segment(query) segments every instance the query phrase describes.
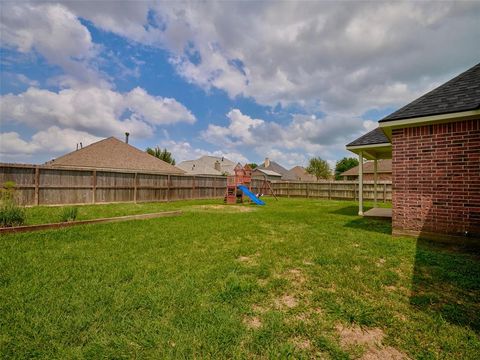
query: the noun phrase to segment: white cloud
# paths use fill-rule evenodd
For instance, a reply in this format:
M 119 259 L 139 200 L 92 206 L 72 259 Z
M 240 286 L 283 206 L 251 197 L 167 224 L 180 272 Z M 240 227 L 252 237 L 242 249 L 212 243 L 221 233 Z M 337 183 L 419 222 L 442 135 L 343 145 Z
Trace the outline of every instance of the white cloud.
M 120 93 L 105 88 L 87 87 L 89 88 L 66 89 L 55 92 L 34 88 L 30 88 L 23 93 L 17 95 L 9 94 L 0 97 L 0 112 L 2 120 L 22 123 L 34 128 L 41 129 L 52 125 L 88 132 L 97 136 L 109 136 L 114 135 L 121 136 L 127 131 L 137 138 L 143 138 L 151 136 L 155 127 L 159 125 L 167 125 L 182 122 L 193 123 L 196 119 L 187 108 L 173 99 L 150 96 L 144 89 L 136 88 L 126 93 Z
M 478 24 L 480 3 L 429 2 L 365 3 L 285 2 L 279 3 L 207 2 L 173 3 L 160 3 L 155 8 L 164 28 L 157 41 L 172 53 L 172 61 L 179 73 L 189 81 L 207 89 L 214 87 L 225 90 L 231 97 L 241 95 L 254 98 L 257 102 L 268 105 L 297 103 L 309 107 L 320 107 L 325 111 L 350 111 L 358 114 L 375 107 L 396 106 L 404 103 L 431 87 L 432 83 L 441 80 L 473 64 L 480 55 L 479 48 L 471 46 L 480 35 Z
M 350 114 L 337 115 L 318 118 L 313 115 L 293 115 L 291 121 L 284 125 L 259 119 L 254 119 L 242 113 L 239 109 L 234 109 L 227 114 L 230 123 L 225 126 L 209 125 L 207 129 L 201 133 L 201 137 L 212 144 L 231 150 L 253 149 L 260 158 L 268 157 L 285 165 L 305 164 L 310 157 L 317 156 L 333 161 L 339 151 L 343 151 L 346 143 L 350 140 L 375 127 L 377 123 L 367 120 L 363 120 Z
M 31 154 L 35 152 L 38 148 L 35 144 L 30 143 L 22 139 L 18 133 L 14 132 L 7 132 L 5 133 L 0 133 L 0 155 L 4 156 L 9 155 Z
M 224 90 L 232 97 L 238 96 L 253 97 L 258 103 L 270 105 L 295 103 L 307 108 L 327 112 L 347 111 L 360 114 L 371 108 L 401 105 L 477 61 L 480 55 L 479 47 L 471 46 L 480 36 L 478 24 L 480 6 L 479 2 L 306 2 L 257 3 L 231 2 L 95 2 L 65 1 L 62 5 L 43 3 L 7 3 L 2 12 L 2 31 L 5 43 L 24 51 L 35 49 L 53 63 L 62 66 L 69 77 L 76 76 L 77 81 L 97 75 L 88 59 L 95 55 L 96 49 L 87 28 L 80 23 L 78 16 L 89 20 L 98 27 L 144 44 L 164 48 L 170 52 L 172 64 L 185 79 L 208 90 L 213 87 Z
M 244 164 L 249 162 L 249 160 L 239 152 L 231 151 L 211 151 L 203 149 L 198 148 L 194 148 L 189 142 L 185 141 L 163 140 L 165 141 L 160 142 L 160 146 L 167 148 L 171 152 L 177 163 L 179 163 L 182 161 L 195 159 L 205 155 L 215 156 L 228 158 L 230 160 Z
M 10 46 L 23 53 L 30 52 L 34 50 L 43 56 L 49 63 L 60 66 L 67 74 L 59 80 L 65 84 L 82 83 L 106 83 L 89 62 L 96 54 L 96 47 L 87 28 L 81 24 L 76 15 L 62 5 L 45 3 L 4 2 L 0 14 L 0 31 L 2 35 L 2 46 Z
M 77 144 L 81 142 L 84 146 L 102 139 L 86 132 L 69 129 L 61 129 L 55 125 L 45 130 L 40 131 L 33 135 L 30 140 L 24 140 L 18 133 L 14 132 L 0 133 L 0 157 L 7 160 L 28 159 L 28 155 L 39 154 L 58 154 L 69 151 L 75 150 Z

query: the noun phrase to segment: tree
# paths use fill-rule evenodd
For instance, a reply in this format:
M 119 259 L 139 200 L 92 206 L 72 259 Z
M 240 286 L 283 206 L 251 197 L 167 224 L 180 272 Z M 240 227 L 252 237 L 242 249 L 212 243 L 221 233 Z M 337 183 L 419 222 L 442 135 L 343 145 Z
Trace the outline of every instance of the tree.
M 254 169 L 258 167 L 258 164 L 254 163 L 248 163 L 250 164 L 246 164 L 248 165 L 252 168 L 250 169 Z
M 147 153 L 160 159 L 172 165 L 175 165 L 175 160 L 170 152 L 165 148 L 163 150 L 159 147 L 158 146 L 154 148 L 147 148 L 146 151 Z
M 344 157 L 344 158 L 336 162 L 335 172 L 335 176 L 336 180 L 341 180 L 341 178 L 340 174 L 354 167 L 359 165 L 358 159 L 352 157 L 346 158 L 348 157 Z
M 313 175 L 318 179 L 316 180 L 322 179 L 326 179 L 330 178 L 331 174 L 331 170 L 327 162 L 319 157 L 314 157 L 309 160 L 309 164 L 306 169 L 306 173 Z

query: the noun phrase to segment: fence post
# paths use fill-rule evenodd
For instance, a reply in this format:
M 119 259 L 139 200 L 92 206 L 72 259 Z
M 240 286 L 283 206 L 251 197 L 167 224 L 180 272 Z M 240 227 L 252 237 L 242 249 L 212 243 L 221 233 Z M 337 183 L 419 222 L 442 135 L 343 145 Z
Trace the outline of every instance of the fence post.
M 192 199 L 195 199 L 195 194 L 196 186 L 194 185 L 196 185 L 195 181 L 196 183 L 196 178 L 197 177 L 193 176 L 192 183 Z
M 34 181 L 35 185 L 34 196 L 34 203 L 37 207 L 39 204 L 39 185 L 40 171 L 39 166 L 36 166 L 35 169 L 35 177 Z
M 170 175 L 167 175 L 167 189 L 166 200 L 169 201 L 170 201 L 170 183 L 171 179 Z
M 96 196 L 97 178 L 97 172 L 98 171 L 94 170 L 92 172 L 92 203 L 95 204 L 96 202 Z
M 213 177 L 213 198 L 216 198 L 217 194 L 217 178 L 215 177 Z
M 138 181 L 138 177 L 137 172 L 135 172 L 134 177 L 134 203 L 137 203 L 137 195 Z
M 386 200 L 386 189 L 387 185 L 385 182 L 383 185 L 383 201 L 385 204 Z
M 306 185 L 305 189 L 306 187 L 306 197 L 309 198 L 309 186 L 307 185 L 309 185 L 307 181 Z
M 287 189 L 287 198 L 291 197 L 290 196 L 290 183 L 288 182 L 286 182 L 287 187 L 286 191 Z
M 332 183 L 330 180 L 328 183 L 328 199 L 331 200 L 331 189 Z
M 354 183 L 354 201 L 358 200 L 357 199 L 357 183 Z

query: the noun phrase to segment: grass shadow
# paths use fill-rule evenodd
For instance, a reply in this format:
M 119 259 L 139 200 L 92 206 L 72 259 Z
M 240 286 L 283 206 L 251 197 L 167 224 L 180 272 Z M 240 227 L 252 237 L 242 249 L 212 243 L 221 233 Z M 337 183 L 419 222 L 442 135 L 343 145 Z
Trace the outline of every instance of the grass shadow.
M 373 232 L 378 233 L 390 235 L 392 231 L 391 221 L 383 219 L 376 219 L 360 217 L 360 218 L 347 222 L 344 226 L 349 228 L 358 229 L 365 231 Z
M 330 214 L 344 215 L 349 216 L 357 216 L 358 214 L 359 209 L 358 205 L 356 206 L 347 206 L 330 212 Z M 364 211 L 366 211 L 370 209 L 372 207 L 364 207 Z
M 445 321 L 456 325 L 470 328 L 478 334 L 480 333 L 480 283 L 480 249 L 471 247 L 446 245 L 419 238 L 417 242 L 412 284 L 412 292 L 410 298 L 410 305 L 421 311 L 436 315 L 439 321 Z

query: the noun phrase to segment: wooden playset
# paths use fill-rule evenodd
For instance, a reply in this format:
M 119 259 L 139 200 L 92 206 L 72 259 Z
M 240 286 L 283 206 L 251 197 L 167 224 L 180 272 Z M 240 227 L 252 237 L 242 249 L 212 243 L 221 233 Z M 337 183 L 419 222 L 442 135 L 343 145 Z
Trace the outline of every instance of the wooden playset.
M 243 167 L 239 163 L 234 169 L 235 175 L 231 175 L 227 176 L 227 186 L 225 198 L 225 203 L 230 204 L 243 203 L 243 198 L 244 192 L 237 188 L 242 185 L 246 187 L 250 190 L 251 188 L 251 177 L 252 169 L 248 164 Z

